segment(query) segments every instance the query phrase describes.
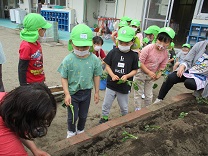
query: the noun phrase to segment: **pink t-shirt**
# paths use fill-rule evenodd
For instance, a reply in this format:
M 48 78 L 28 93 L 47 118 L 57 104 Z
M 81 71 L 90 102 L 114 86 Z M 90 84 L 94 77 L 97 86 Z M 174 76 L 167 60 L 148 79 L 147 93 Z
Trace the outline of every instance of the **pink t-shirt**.
M 0 117 L 0 156 L 26 156 L 28 155 L 22 144 L 22 143 L 17 135 L 8 128 L 6 126 L 1 116 Z M 0 94 L 0 99 L 1 99 L 3 94 Z
M 159 70 L 161 70 L 165 69 L 166 65 L 168 61 L 168 51 L 166 50 L 160 51 L 156 49 L 156 45 L 154 44 L 150 44 L 146 46 L 141 50 L 140 58 L 139 58 L 141 63 L 143 63 L 150 71 L 155 72 Z

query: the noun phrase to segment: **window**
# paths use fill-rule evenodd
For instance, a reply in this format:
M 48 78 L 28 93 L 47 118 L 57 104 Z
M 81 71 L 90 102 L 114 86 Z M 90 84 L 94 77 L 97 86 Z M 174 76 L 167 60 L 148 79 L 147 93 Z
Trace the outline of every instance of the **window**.
M 208 13 L 208 0 L 204 0 L 203 4 L 202 2 L 201 13 Z
M 106 3 L 115 3 L 115 0 L 105 0 Z
M 196 19 L 207 20 L 208 18 L 208 0 L 197 0 L 196 8 L 195 9 L 194 18 Z

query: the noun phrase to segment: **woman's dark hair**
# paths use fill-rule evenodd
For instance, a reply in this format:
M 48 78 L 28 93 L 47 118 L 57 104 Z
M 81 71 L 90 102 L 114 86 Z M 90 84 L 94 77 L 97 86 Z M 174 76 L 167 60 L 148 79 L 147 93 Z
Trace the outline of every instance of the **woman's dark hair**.
M 36 83 L 32 84 L 23 86 L 20 86 L 16 88 L 4 96 L 2 100 L 0 102 L 0 115 L 5 123 L 5 125 L 20 137 L 26 139 L 32 140 L 33 138 L 45 136 L 47 134 L 47 130 L 56 114 L 57 108 L 56 102 L 54 97 L 51 93 L 51 92 L 45 84 L 41 83 Z
M 166 42 L 164 43 L 170 42 L 168 43 L 172 42 L 172 38 L 170 38 L 170 37 L 167 33 L 163 32 L 159 33 L 157 36 L 157 40 L 159 40 L 161 42 Z
M 100 36 L 96 36 L 94 37 L 93 38 L 93 44 L 99 44 L 103 45 L 103 40 Z

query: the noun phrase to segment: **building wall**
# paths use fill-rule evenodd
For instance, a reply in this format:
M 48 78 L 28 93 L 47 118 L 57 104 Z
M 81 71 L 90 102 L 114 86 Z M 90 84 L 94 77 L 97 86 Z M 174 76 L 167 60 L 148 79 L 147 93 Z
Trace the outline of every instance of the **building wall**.
M 128 16 L 133 19 L 137 19 L 141 21 L 142 19 L 143 8 L 144 4 L 144 0 L 118 0 L 117 13 L 116 17 L 119 18 L 121 18 L 123 16 Z
M 75 9 L 75 20 L 79 23 L 83 23 L 84 21 L 84 0 L 67 0 L 67 3 L 66 4 L 68 8 Z
M 87 15 L 85 21 L 86 24 L 87 22 L 88 26 L 93 27 L 95 23 L 96 25 L 98 22 L 97 23 L 97 18 L 99 10 L 99 4 L 100 4 L 98 0 L 86 0 L 87 4 L 86 2 L 87 8 Z
M 113 18 L 114 17 L 115 7 L 115 3 L 105 3 L 105 0 L 100 0 L 99 11 L 99 16 L 102 17 L 109 17 Z
M 19 2 L 19 7 L 24 10 L 28 13 L 32 12 L 31 11 L 31 5 L 29 1 L 30 0 L 24 0 L 24 3 L 21 2 L 21 0 Z

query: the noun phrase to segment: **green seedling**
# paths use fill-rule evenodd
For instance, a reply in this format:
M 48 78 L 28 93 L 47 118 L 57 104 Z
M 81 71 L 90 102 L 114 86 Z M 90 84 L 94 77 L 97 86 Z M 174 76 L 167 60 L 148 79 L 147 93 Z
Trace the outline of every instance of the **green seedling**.
M 181 112 L 178 118 L 183 119 L 186 115 L 187 117 L 188 113 L 182 112 Z
M 146 125 L 145 128 L 146 133 L 148 131 L 150 131 L 157 130 L 161 128 L 160 126 L 152 125 Z
M 103 72 L 101 76 L 100 75 L 100 80 L 106 80 L 107 79 L 108 73 L 104 71 Z
M 208 106 L 208 99 L 206 98 L 200 97 L 196 97 L 196 100 L 198 104 L 207 104 Z
M 139 138 L 133 135 L 128 133 L 128 132 L 125 131 L 121 134 L 125 137 L 122 139 L 122 142 L 124 142 L 128 139 L 137 139 Z
M 128 80 L 124 81 L 121 79 L 119 79 L 117 83 L 118 84 L 127 83 L 127 85 L 132 86 L 133 85 L 134 90 L 138 91 L 139 90 L 138 86 L 138 82 L 136 81 L 130 81 Z
M 74 124 L 74 108 L 72 107 L 74 107 L 71 103 L 69 106 L 71 110 L 72 114 L 72 119 L 73 117 L 72 121 L 73 119 L 72 124 Z M 64 103 L 63 102 L 62 107 L 66 108 L 68 106 Z
M 158 84 L 154 83 L 153 88 L 154 89 L 156 89 L 158 86 Z

